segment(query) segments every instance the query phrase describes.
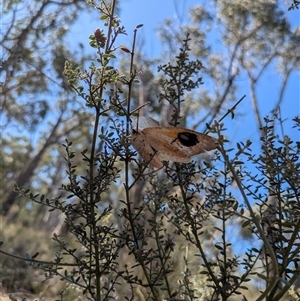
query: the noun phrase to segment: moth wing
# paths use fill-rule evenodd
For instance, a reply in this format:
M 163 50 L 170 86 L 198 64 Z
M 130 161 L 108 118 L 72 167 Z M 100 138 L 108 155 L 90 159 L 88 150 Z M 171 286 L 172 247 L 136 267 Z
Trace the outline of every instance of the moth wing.
M 173 135 L 174 137 L 174 129 L 176 133 L 178 128 L 174 128 L 170 127 L 168 128 L 162 127 L 154 127 L 150 128 L 145 128 L 142 132 L 146 138 L 147 142 L 151 147 L 157 151 L 157 157 L 162 161 L 172 161 L 177 162 L 186 163 L 190 162 L 190 157 L 175 144 L 171 143 L 174 141 Z
M 183 158 L 192 156 L 208 151 L 212 150 L 216 148 L 215 140 L 211 137 L 205 134 L 199 133 L 195 131 L 182 128 L 166 127 L 159 127 L 155 128 L 149 128 L 142 130 L 148 140 L 151 140 L 153 144 L 156 144 L 152 146 L 158 149 L 162 153 L 166 153 L 170 152 L 174 157 Z M 179 162 L 190 162 L 188 161 L 177 161 L 173 159 L 172 161 Z
M 190 162 L 190 157 L 216 148 L 215 140 L 209 136 L 189 129 L 170 127 L 160 127 L 158 122 L 150 117 L 140 116 L 136 122 L 136 130 L 133 126 L 132 133 L 132 144 L 144 160 L 148 161 L 150 165 L 159 168 L 163 166 L 162 161 L 171 161 L 185 163 Z
M 159 127 L 159 122 L 150 117 L 142 116 L 138 116 L 140 117 L 135 118 L 133 122 L 132 128 L 135 130 L 139 132 L 146 128 L 155 127 Z
M 172 143 L 175 145 L 181 150 L 185 152 L 188 156 L 192 156 L 212 150 L 216 148 L 216 144 L 214 139 L 208 135 L 191 130 L 182 128 L 178 128 L 177 139 Z
M 161 168 L 163 165 L 160 158 L 158 156 L 158 152 L 155 151 L 147 141 L 145 135 L 141 132 L 133 131 L 132 134 L 132 144 L 133 146 L 137 151 L 141 157 L 151 165 L 156 168 Z

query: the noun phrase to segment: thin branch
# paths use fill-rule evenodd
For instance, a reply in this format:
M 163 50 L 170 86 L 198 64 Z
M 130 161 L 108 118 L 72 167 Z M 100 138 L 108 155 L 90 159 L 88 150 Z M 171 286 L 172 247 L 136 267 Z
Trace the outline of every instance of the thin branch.
M 263 127 L 262 120 L 258 104 L 258 101 L 256 96 L 255 87 L 255 81 L 249 74 L 250 84 L 250 90 L 251 102 L 254 110 L 255 116 L 256 121 L 260 130 L 262 130 Z
M 26 257 L 24 257 L 7 252 L 1 249 L 0 248 L 0 253 L 1 253 L 8 256 L 12 258 L 16 258 L 16 259 L 24 261 L 24 262 L 33 263 L 48 265 L 53 266 L 51 265 L 60 266 L 82 266 L 82 263 L 77 263 L 79 264 L 73 263 L 61 263 L 37 260 L 35 259 L 30 259 Z
M 276 285 L 278 281 L 279 277 L 279 270 L 276 255 L 268 239 L 265 235 L 263 230 L 254 212 L 248 199 L 238 176 L 234 168 L 225 151 L 221 145 L 218 149 L 221 153 L 227 165 L 230 170 L 237 185 L 243 198 L 246 205 L 252 218 L 252 221 L 256 227 L 259 234 L 265 246 L 272 261 L 273 265 L 273 271 L 274 275 L 269 281 L 269 285 L 263 293 L 255 301 L 260 301 L 264 299 L 273 289 Z
M 284 92 L 285 92 L 287 85 L 288 80 L 292 72 L 293 71 L 295 70 L 294 67 L 296 64 L 298 60 L 298 58 L 295 58 L 293 63 L 290 68 L 288 68 L 284 75 L 284 77 L 282 81 L 282 85 L 280 91 L 278 99 L 274 107 L 273 112 L 274 113 L 278 111 L 280 106 L 283 101 Z

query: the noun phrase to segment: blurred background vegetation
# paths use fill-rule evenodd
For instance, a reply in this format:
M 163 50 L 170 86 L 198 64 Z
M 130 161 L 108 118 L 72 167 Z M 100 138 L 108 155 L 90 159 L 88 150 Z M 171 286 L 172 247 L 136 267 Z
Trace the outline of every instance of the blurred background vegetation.
M 65 60 L 82 70 L 88 69 L 91 61 L 96 62 L 97 50 L 82 42 L 75 46 L 68 33 L 80 21 L 80 26 L 86 26 L 87 20 L 83 22 L 80 16 L 85 14 L 91 18 L 99 18 L 98 3 L 92 1 L 72 0 L 15 1 L 7 0 L 3 6 L 2 34 L 1 107 L 1 182 L 0 235 L 4 251 L 22 257 L 39 252 L 39 260 L 51 261 L 56 257 L 57 243 L 51 238 L 55 233 L 63 236 L 71 248 L 76 248 L 76 240 L 70 232 L 63 213 L 58 210 L 49 212 L 48 208 L 19 195 L 14 190 L 15 183 L 20 187 L 30 187 L 33 193 L 45 194 L 54 198 L 67 195 L 60 187 L 69 181 L 66 171 L 65 148 L 61 146 L 67 139 L 73 142 L 72 151 L 79 153 L 92 144 L 94 121 L 93 108 L 89 107 L 70 86 L 64 73 Z M 252 104 L 235 111 L 240 121 L 238 127 L 250 132 L 242 117 L 250 111 L 257 127 L 250 131 L 255 143 L 253 150 L 260 150 L 263 143 L 258 137 L 262 137 L 265 124 L 263 112 L 265 103 L 275 123 L 274 135 L 283 140 L 286 134 L 297 138 L 298 132 L 292 130 L 291 117 L 286 127 L 285 116 L 281 114 L 283 107 L 299 115 L 299 107 L 295 109 L 288 104 L 299 104 L 299 87 L 293 86 L 295 99 L 287 99 L 286 93 L 300 64 L 300 27 L 290 27 L 288 6 L 293 10 L 299 3 L 295 1 L 287 6 L 277 1 L 220 1 L 200 2 L 189 10 L 188 22 L 179 25 L 168 19 L 158 28 L 162 52 L 157 58 L 145 55 L 141 38 L 137 43 L 134 64 L 139 82 L 131 91 L 132 109 L 141 106 L 147 102 L 151 103 L 141 110 L 143 114 L 152 116 L 159 120 L 163 126 L 167 126 L 173 112 L 175 100 L 171 99 L 170 74 L 164 64 L 175 63 L 188 33 L 189 37 L 189 54 L 192 59 L 201 61 L 204 67 L 200 75 L 204 84 L 191 91 L 187 88 L 179 98 L 185 102 L 180 106 L 181 125 L 204 132 L 207 124 L 212 125 L 214 120 L 221 118 L 245 93 Z M 43 282 L 45 272 L 30 267 L 25 261 L 1 254 L 1 292 L 30 292 L 46 298 L 66 294 L 65 300 L 81 300 L 78 291 L 55 278 Z M 113 208 L 103 225 L 114 224 L 116 228 L 122 229 L 120 200 L 126 198 L 120 177 L 110 187 L 110 191 L 102 196 L 100 211 L 109 205 Z M 185 264 L 183 257 L 194 254 L 193 247 L 186 248 L 186 239 L 181 235 L 176 239 L 177 249 L 173 255 L 175 270 L 183 271 Z M 130 57 L 125 51 L 118 51 L 113 65 L 119 74 L 129 77 Z M 141 206 L 143 192 L 147 186 L 144 182 L 136 185 L 131 194 L 135 209 Z M 210 219 L 209 230 L 204 244 L 213 257 L 218 255 L 213 249 L 215 233 Z M 128 88 L 109 83 L 105 94 L 108 100 L 114 101 L 111 97 L 116 89 L 125 100 Z M 274 89 L 263 76 L 267 74 L 277 73 L 276 96 L 271 101 L 267 91 Z M 200 292 L 207 286 L 200 274 L 202 267 L 196 265 L 191 269 Z M 253 236 L 246 231 L 238 236 L 235 244 L 252 244 Z M 71 164 L 77 165 L 76 173 L 84 175 L 87 167 L 82 164 L 83 160 L 76 156 Z M 112 125 L 120 112 L 114 108 L 108 112 L 107 123 L 99 126 Z M 250 283 L 249 290 L 245 295 L 251 300 L 252 292 L 262 288 L 258 280 Z M 116 3 L 116 11 L 121 18 L 127 4 Z M 136 292 L 135 300 L 148 300 L 145 293 Z M 97 144 L 96 152 L 103 152 L 103 142 Z M 127 31 L 118 22 L 117 27 L 121 34 Z M 198 300 L 211 300 L 207 292 Z M 133 33 L 127 32 L 129 46 Z M 124 164 L 120 161 L 115 163 L 119 170 Z M 175 231 L 172 225 L 168 224 L 168 232 Z M 219 48 L 213 46 L 222 43 L 222 53 Z M 300 287 L 298 278 L 294 292 Z M 286 300 L 297 300 L 293 296 Z M 230 133 L 225 133 L 230 141 Z M 119 259 L 126 261 L 125 255 Z M 300 122 L 296 117 L 294 123 Z

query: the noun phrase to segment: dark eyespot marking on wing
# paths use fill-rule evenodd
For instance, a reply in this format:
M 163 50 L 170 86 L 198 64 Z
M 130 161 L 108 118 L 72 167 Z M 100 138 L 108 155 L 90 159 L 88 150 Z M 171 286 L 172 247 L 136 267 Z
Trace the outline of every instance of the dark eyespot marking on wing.
M 199 143 L 198 139 L 196 134 L 191 133 L 187 132 L 182 132 L 178 134 L 178 139 L 182 145 L 189 147 L 190 147 L 194 146 Z

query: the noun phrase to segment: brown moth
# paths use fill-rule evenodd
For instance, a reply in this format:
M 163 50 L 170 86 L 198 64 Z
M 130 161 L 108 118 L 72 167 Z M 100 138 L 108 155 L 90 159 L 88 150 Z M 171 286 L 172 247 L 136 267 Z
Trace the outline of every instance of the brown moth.
M 215 140 L 211 137 L 205 134 L 199 133 L 195 131 L 183 128 L 171 127 L 161 127 L 157 121 L 149 117 L 139 116 L 138 121 L 132 131 L 132 145 L 138 152 L 142 158 L 155 168 L 159 168 L 163 167 L 162 161 L 169 161 L 185 163 L 190 162 L 190 157 L 216 148 Z

